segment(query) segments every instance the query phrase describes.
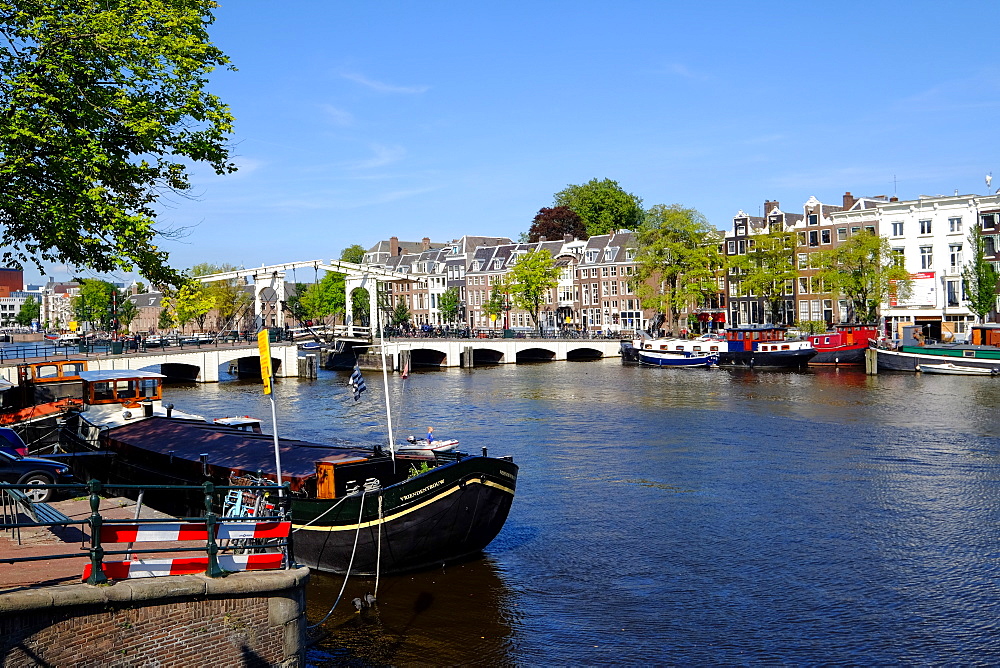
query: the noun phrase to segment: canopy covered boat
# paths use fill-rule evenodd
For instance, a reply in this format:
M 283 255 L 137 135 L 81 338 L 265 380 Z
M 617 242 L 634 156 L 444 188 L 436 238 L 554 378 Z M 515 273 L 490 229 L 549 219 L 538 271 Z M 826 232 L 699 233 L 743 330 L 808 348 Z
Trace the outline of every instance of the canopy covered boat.
M 0 425 L 14 429 L 27 445 L 31 453 L 43 450 L 57 443 L 60 422 L 68 412 L 82 405 L 83 382 L 80 373 L 89 368 L 86 360 L 65 359 L 21 364 L 16 367 L 16 383 L 0 379 Z
M 718 366 L 743 366 L 751 368 L 790 367 L 803 367 L 817 353 L 809 341 L 786 338 L 787 327 L 772 325 L 755 325 L 726 329 L 722 336 L 712 334 L 693 339 L 667 338 L 654 338 L 644 335 L 632 342 L 622 342 L 621 349 L 624 361 L 633 356 L 639 362 L 641 353 L 650 351 L 718 355 Z
M 908 345 L 901 345 L 894 348 L 883 342 L 872 344 L 878 370 L 907 371 L 913 372 L 924 369 L 927 365 L 951 363 L 962 366 L 1000 373 L 1000 325 L 992 324 L 984 324 L 971 327 L 970 343 L 939 343 Z
M 289 484 L 296 561 L 312 568 L 330 572 L 364 574 L 400 572 L 451 563 L 482 551 L 502 529 L 513 501 L 518 469 L 510 457 L 471 456 L 457 452 L 391 452 L 351 445 L 322 444 L 285 438 L 277 439 L 281 465 L 280 480 Z M 253 430 L 253 418 L 230 418 L 209 422 L 162 404 L 160 375 L 118 371 L 136 376 L 94 379 L 85 394 L 88 404 L 67 418 L 63 434 L 63 450 L 86 454 L 71 457 L 76 475 L 115 484 L 199 484 L 207 480 L 226 486 L 235 478 L 279 481 L 274 455 L 274 437 Z M 197 507 L 199 499 L 164 498 L 148 490 L 145 503 L 163 511 Z M 110 393 L 95 384 L 111 382 Z M 139 411 L 125 404 L 138 403 Z

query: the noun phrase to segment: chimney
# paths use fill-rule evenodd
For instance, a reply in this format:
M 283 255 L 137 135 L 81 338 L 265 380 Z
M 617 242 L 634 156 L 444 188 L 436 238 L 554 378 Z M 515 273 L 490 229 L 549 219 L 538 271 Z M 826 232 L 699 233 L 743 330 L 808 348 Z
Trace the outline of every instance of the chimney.
M 765 200 L 763 210 L 763 217 L 767 217 L 770 213 L 772 209 L 776 208 L 780 209 L 780 205 L 778 201 Z
M 424 237 L 421 242 L 421 247 L 423 251 L 426 251 L 430 249 L 430 240 L 428 237 Z
M 847 211 L 853 206 L 856 200 L 848 190 L 843 196 L 843 210 Z
M 389 241 L 390 249 L 390 256 L 392 257 L 399 256 L 400 252 L 398 237 L 392 236 Z
M 547 237 L 548 236 L 542 235 L 538 237 L 538 242 L 545 242 L 547 241 Z
M 889 200 L 891 202 L 897 202 L 899 201 L 898 197 L 894 195 L 895 196 L 890 197 Z
M 574 240 L 574 236 L 572 234 L 566 233 L 563 236 L 563 241 L 566 242 L 570 242 Z

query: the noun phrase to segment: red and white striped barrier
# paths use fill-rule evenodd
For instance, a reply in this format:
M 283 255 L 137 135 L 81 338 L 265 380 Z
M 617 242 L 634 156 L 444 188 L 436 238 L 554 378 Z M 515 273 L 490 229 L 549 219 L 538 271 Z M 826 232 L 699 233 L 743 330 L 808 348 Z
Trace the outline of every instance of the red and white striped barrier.
M 100 532 L 101 542 L 108 543 L 165 542 L 208 540 L 207 524 L 203 523 L 155 523 L 141 524 L 125 524 L 103 525 Z M 287 538 L 291 528 L 291 522 L 222 522 L 216 525 L 215 536 L 217 540 L 268 538 Z
M 207 523 L 137 523 L 102 525 L 100 532 L 101 543 L 208 541 Z M 208 567 L 208 555 L 202 556 L 159 559 L 137 559 L 129 561 L 103 562 L 103 570 L 109 579 L 119 579 L 204 573 Z M 215 540 L 257 539 L 262 538 L 288 538 L 291 531 L 291 522 L 221 522 L 215 526 Z M 239 571 L 280 569 L 283 564 L 284 554 L 280 552 L 235 555 L 223 554 L 218 556 L 219 567 L 227 571 Z M 92 566 L 88 564 L 84 569 L 83 580 L 90 577 Z
M 208 556 L 165 559 L 142 559 L 130 561 L 104 562 L 103 569 L 108 578 L 118 580 L 130 578 L 157 577 L 204 573 L 208 567 Z M 282 568 L 284 554 L 279 553 L 266 553 L 262 554 L 238 555 L 218 555 L 218 564 L 223 570 L 234 571 L 272 570 Z M 86 580 L 91 575 L 91 565 L 87 564 L 84 569 L 82 579 Z

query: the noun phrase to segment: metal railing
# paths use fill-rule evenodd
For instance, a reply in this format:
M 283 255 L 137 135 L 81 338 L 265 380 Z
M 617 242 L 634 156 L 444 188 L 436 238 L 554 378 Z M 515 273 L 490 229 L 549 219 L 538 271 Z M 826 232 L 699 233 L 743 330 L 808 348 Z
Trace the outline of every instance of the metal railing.
M 81 551 L 71 553 L 23 557 L 0 556 L 0 563 L 11 563 L 89 557 L 90 571 L 84 582 L 93 585 L 105 584 L 108 580 L 104 567 L 104 557 L 115 555 L 129 555 L 139 551 L 147 553 L 202 552 L 209 558 L 206 573 L 209 577 L 219 577 L 228 573 L 219 565 L 219 554 L 228 552 L 276 548 L 284 553 L 285 568 L 290 568 L 294 562 L 291 532 L 285 540 L 268 540 L 266 545 L 249 547 L 239 543 L 220 547 L 216 538 L 216 528 L 222 522 L 273 522 L 290 521 L 290 495 L 288 482 L 281 489 L 275 485 L 242 485 L 220 486 L 208 481 L 200 485 L 107 485 L 94 479 L 85 484 L 45 485 L 0 484 L 0 495 L 7 489 L 26 490 L 54 489 L 65 492 L 88 492 L 91 512 L 87 519 L 49 522 L 11 522 L 6 512 L 0 529 L 15 530 L 26 527 L 80 526 L 89 528 L 89 547 L 81 546 Z M 140 492 L 155 490 L 183 493 L 201 491 L 204 501 L 204 516 L 181 517 L 130 519 L 111 519 L 103 517 L 99 511 L 102 493 L 107 490 Z M 185 522 L 196 522 L 205 525 L 207 535 L 205 546 L 109 550 L 104 548 L 101 536 L 101 528 L 106 525 L 133 525 L 140 524 L 175 524 Z M 255 515 L 223 516 L 215 508 L 222 508 L 223 496 L 231 491 L 269 493 L 272 497 L 277 514 L 272 516 Z

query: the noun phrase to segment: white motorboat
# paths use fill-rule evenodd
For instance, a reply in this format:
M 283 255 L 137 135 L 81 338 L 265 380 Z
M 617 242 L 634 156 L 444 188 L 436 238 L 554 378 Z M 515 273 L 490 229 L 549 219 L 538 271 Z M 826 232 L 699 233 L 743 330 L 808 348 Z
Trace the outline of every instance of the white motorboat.
M 956 375 L 997 375 L 998 371 L 994 369 L 979 367 L 965 366 L 957 365 L 953 363 L 944 363 L 940 364 L 919 364 L 915 370 L 925 373 Z

